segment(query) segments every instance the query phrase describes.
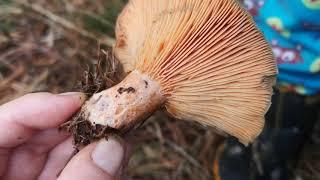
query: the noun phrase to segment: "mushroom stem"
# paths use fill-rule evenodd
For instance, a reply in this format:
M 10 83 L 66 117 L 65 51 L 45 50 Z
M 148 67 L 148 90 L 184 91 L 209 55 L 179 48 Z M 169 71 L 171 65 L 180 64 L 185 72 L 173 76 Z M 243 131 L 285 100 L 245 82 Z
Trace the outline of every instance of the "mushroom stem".
M 143 74 L 136 70 L 128 75 L 124 80 L 117 85 L 111 88 L 101 92 L 93 95 L 85 104 L 82 109 L 82 115 L 84 118 L 92 123 L 92 125 L 97 125 L 97 124 L 116 129 L 121 131 L 125 131 L 129 130 L 151 115 L 155 111 L 165 102 L 165 98 L 161 92 L 160 86 L 157 82 L 153 80 L 147 75 Z

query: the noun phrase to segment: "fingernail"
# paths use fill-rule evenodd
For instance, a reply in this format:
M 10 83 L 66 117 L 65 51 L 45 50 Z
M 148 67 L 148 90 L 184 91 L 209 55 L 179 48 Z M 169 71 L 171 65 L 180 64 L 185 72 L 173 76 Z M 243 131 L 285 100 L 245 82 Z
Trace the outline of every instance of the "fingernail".
M 84 93 L 78 92 L 68 92 L 59 94 L 61 96 L 73 96 L 80 97 L 78 98 L 82 101 L 80 102 L 84 102 L 86 99 L 86 95 Z
M 118 141 L 113 138 L 109 138 L 108 140 L 101 140 L 98 144 L 93 151 L 91 156 L 93 160 L 94 163 L 103 170 L 107 172 L 109 174 L 113 176 L 116 175 L 117 172 L 121 166 L 124 158 L 124 151 L 123 147 Z

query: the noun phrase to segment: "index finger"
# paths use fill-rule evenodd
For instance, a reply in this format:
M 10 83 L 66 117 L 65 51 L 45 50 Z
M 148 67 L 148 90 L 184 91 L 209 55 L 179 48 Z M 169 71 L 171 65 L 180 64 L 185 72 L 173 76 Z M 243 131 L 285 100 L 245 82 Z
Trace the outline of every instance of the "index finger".
M 57 127 L 73 115 L 80 107 L 85 100 L 85 96 L 81 93 L 74 93 L 62 95 L 55 95 L 48 93 L 36 93 L 32 94 L 29 94 L 8 103 L 0 106 L 0 147 L 7 148 L 14 147 L 20 144 L 26 142 L 36 131 Z

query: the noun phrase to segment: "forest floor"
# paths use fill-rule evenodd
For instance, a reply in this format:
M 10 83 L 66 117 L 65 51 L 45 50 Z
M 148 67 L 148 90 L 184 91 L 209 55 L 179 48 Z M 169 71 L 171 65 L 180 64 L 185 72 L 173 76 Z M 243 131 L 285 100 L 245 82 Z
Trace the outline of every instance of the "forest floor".
M 28 93 L 44 91 L 55 93 L 59 93 L 79 90 L 79 81 L 87 69 L 95 65 L 101 50 L 110 48 L 114 40 L 114 28 L 117 15 L 127 0 L 58 0 L 51 1 L 45 0 L 0 0 L 0 105 L 13 99 Z M 128 179 L 157 179 L 161 180 L 188 179 L 200 180 L 214 179 L 214 170 L 213 166 L 217 148 L 223 141 L 224 137 L 217 135 L 213 129 L 202 126 L 196 123 L 171 119 L 159 111 L 153 116 L 140 128 L 130 135 L 130 142 L 134 145 L 133 154 L 127 169 Z M 317 174 L 319 170 L 311 170 L 311 174 Z

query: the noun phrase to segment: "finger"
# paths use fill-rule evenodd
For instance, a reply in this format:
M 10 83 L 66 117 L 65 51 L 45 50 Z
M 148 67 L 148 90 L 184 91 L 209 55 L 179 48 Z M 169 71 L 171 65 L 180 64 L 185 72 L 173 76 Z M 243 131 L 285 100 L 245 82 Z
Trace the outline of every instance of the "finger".
M 84 95 L 80 93 L 76 93 L 65 95 L 55 95 L 47 93 L 36 93 L 32 94 L 29 94 L 1 106 L 0 107 L 0 135 L 0 147 L 9 148 L 14 147 L 27 141 L 37 130 L 41 130 L 56 127 L 65 121 L 73 114 L 79 109 L 84 100 Z
M 57 146 L 49 153 L 47 161 L 38 179 L 41 180 L 56 180 L 58 176 L 62 170 L 66 165 L 74 153 L 75 151 L 74 145 L 72 143 L 72 139 L 70 138 L 65 141 Z
M 36 134 L 19 149 L 27 149 L 27 151 L 37 152 L 37 154 L 44 154 L 54 147 L 57 143 L 58 144 L 68 138 L 69 134 L 60 132 L 56 129 L 50 129 L 43 131 Z M 15 162 L 18 160 L 13 159 L 9 159 L 10 156 L 13 152 L 10 154 L 11 149 L 4 148 L 0 148 L 0 176 L 4 174 L 9 165 L 8 164 L 9 160 L 14 162 L 11 163 L 18 163 L 18 165 L 32 167 L 35 173 L 35 171 L 39 171 L 42 169 L 37 169 L 38 165 L 35 165 L 32 163 L 24 164 L 20 164 L 24 162 Z M 39 162 L 35 162 L 37 163 L 35 164 L 39 164 Z M 43 163 L 44 162 L 40 162 L 42 165 Z M 10 167 L 12 166 L 11 164 Z
M 6 172 L 7 168 L 7 162 L 9 158 L 10 154 L 10 150 L 8 149 L 1 149 L 0 147 L 0 177 L 2 177 L 2 175 Z
M 56 145 L 61 143 L 67 139 L 70 135 L 69 133 L 64 131 L 60 131 L 56 128 L 52 128 L 52 129 L 43 130 L 43 131 L 37 133 L 24 144 L 27 144 L 35 150 L 33 151 L 42 152 L 46 152 L 50 150 L 56 146 Z
M 113 138 L 109 138 L 108 142 L 107 140 L 102 140 L 98 143 L 94 143 L 85 148 L 81 151 L 74 157 L 71 160 L 63 171 L 58 179 L 61 180 L 67 180 L 71 179 L 84 180 L 90 179 L 101 180 L 113 180 L 119 172 L 121 168 L 122 168 L 125 150 L 123 145 Z
M 13 150 L 7 164 L 8 168 L 5 174 L 5 179 L 19 180 L 36 179 L 39 175 L 44 166 L 47 159 L 47 155 L 50 150 L 67 138 L 67 135 L 59 133 L 57 129 L 51 129 L 44 131 L 37 134 L 31 139 L 24 144 L 20 146 Z
M 4 175 L 3 179 L 8 180 L 29 180 L 36 179 L 37 176 L 39 172 L 38 169 L 41 169 L 43 166 L 46 158 L 46 154 L 37 154 L 36 152 L 32 152 L 32 150 L 28 150 L 19 148 L 18 149 L 14 151 L 14 155 L 12 155 L 8 163 L 8 168 Z

